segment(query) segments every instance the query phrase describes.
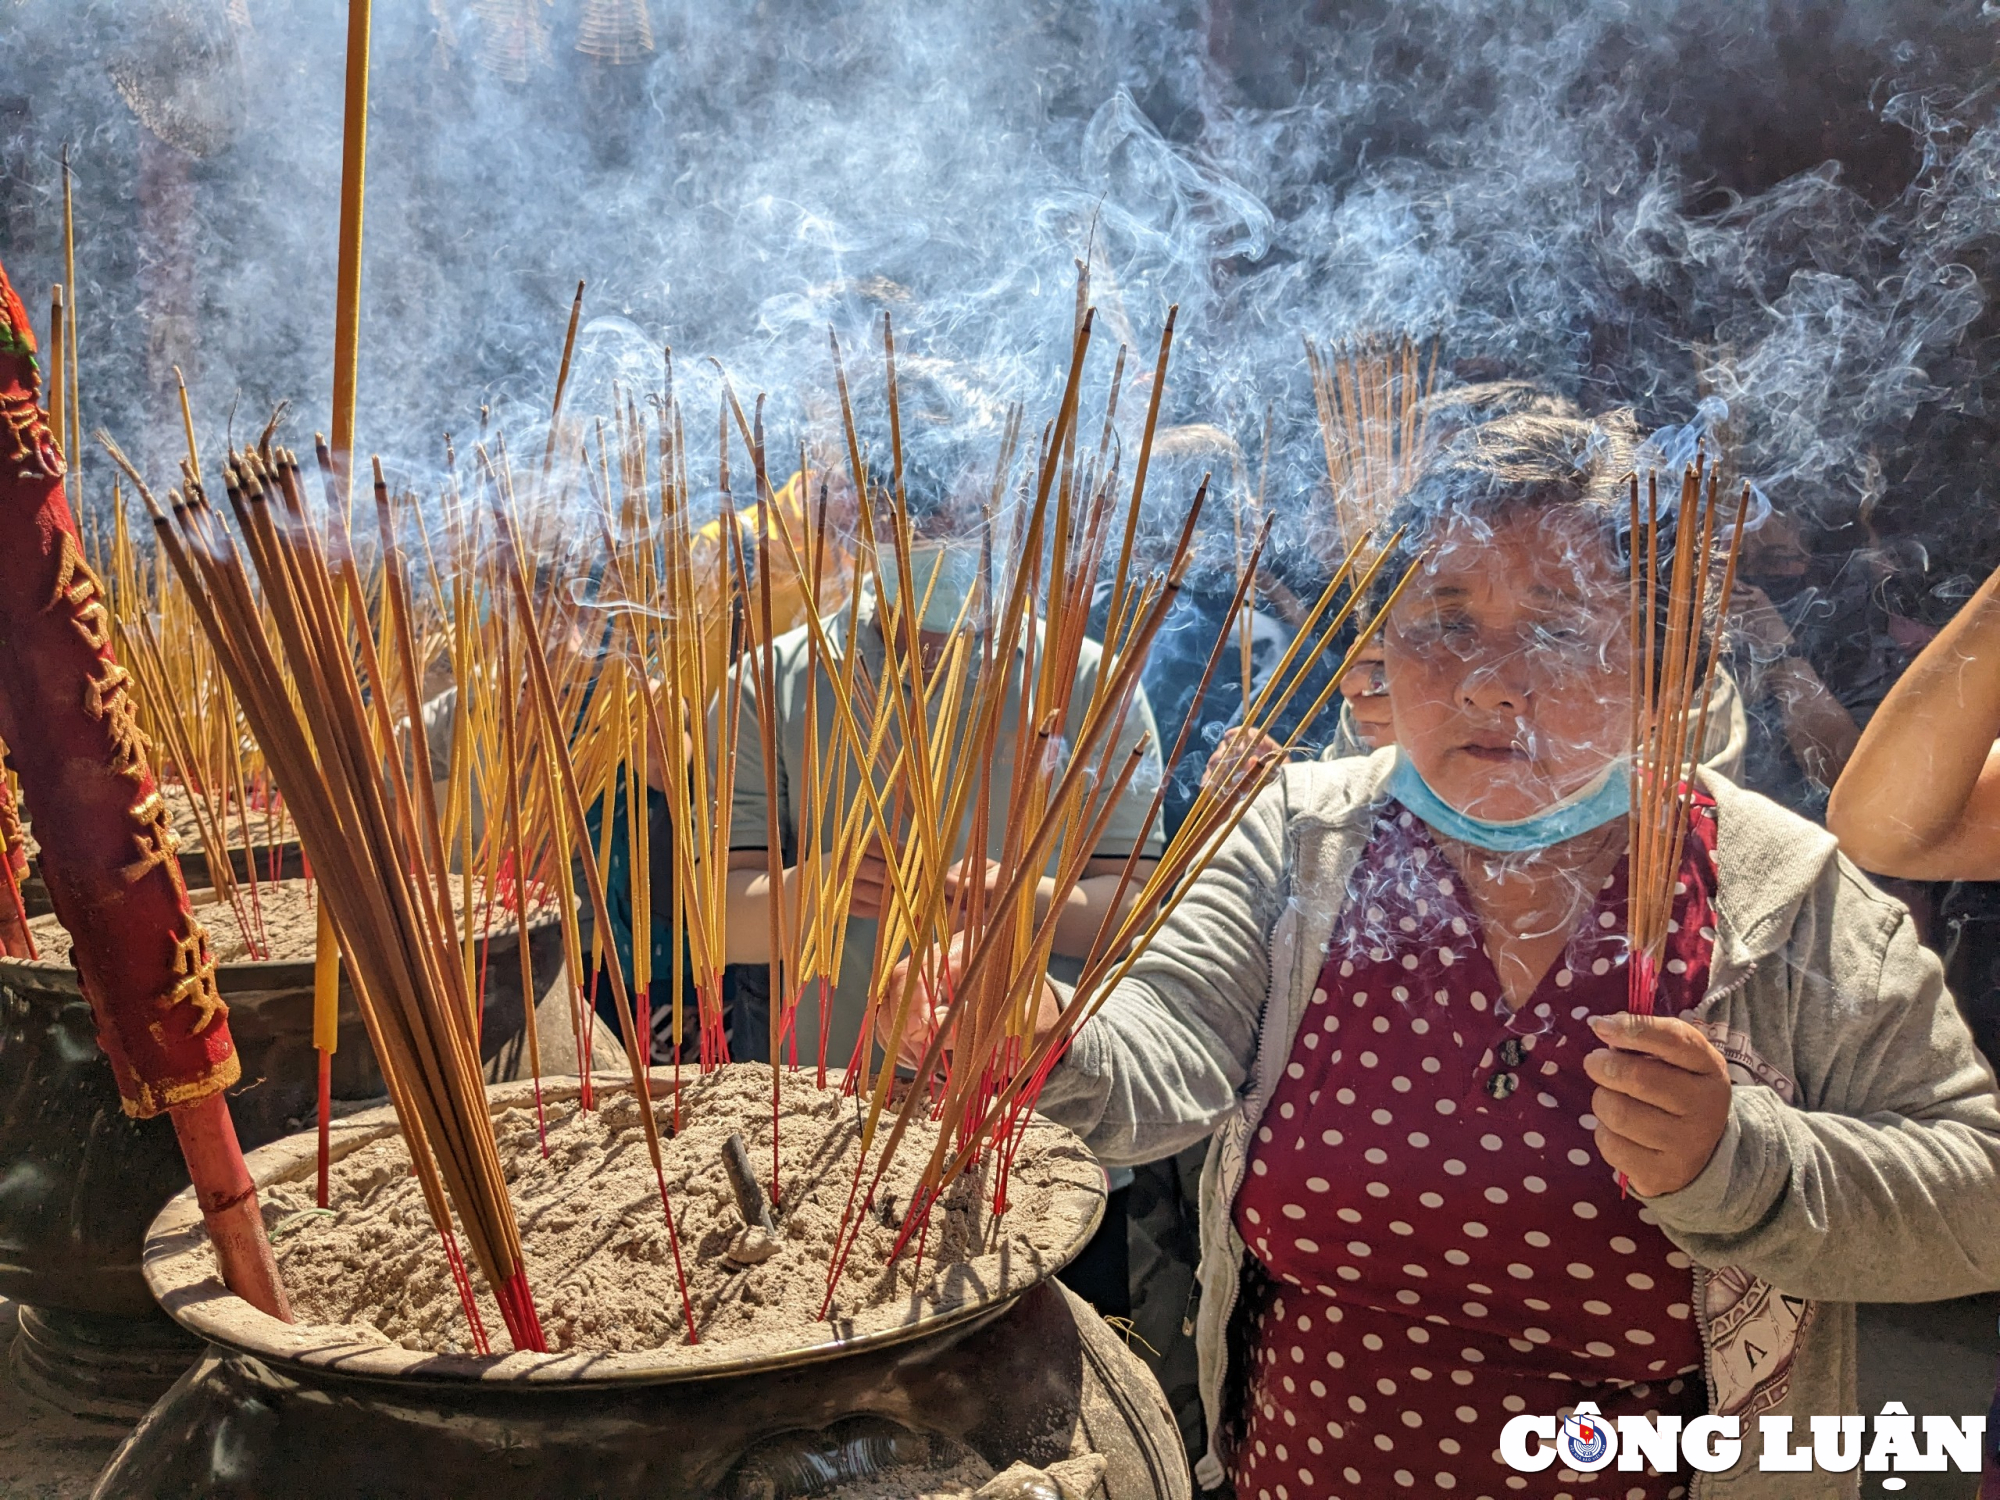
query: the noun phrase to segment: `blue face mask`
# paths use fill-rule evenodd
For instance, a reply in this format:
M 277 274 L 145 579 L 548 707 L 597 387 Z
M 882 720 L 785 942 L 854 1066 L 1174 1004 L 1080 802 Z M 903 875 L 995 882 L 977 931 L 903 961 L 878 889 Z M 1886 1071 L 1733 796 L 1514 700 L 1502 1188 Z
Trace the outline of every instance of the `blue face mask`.
M 910 570 L 914 595 L 923 607 L 918 629 L 927 633 L 944 634 L 961 624 L 969 628 L 978 624 L 967 604 L 977 580 L 979 557 L 978 548 L 961 542 L 916 542 L 910 547 Z M 892 557 L 884 555 L 880 589 L 885 603 L 894 606 L 899 594 L 899 573 Z
M 1622 758 L 1611 763 L 1597 780 L 1562 801 L 1526 818 L 1502 822 L 1480 820 L 1446 803 L 1422 777 L 1409 757 L 1398 747 L 1386 790 L 1439 835 L 1492 852 L 1524 852 L 1548 848 L 1626 816 L 1629 810 L 1629 785 L 1626 763 Z

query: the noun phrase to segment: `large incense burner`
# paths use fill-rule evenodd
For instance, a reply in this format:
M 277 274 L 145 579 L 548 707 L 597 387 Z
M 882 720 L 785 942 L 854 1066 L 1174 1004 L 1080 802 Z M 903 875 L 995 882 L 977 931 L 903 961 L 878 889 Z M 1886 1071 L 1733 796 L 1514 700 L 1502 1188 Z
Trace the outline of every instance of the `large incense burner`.
M 169 1123 L 126 1118 L 114 1106 L 110 1064 L 96 1045 L 90 1009 L 66 948 L 45 932 L 41 961 L 0 960 L 0 1160 L 9 1164 L 9 1191 L 0 1201 L 0 1294 L 22 1302 L 22 1336 L 11 1352 L 19 1380 L 71 1413 L 127 1422 L 136 1420 L 194 1358 L 200 1346 L 158 1315 L 140 1270 L 142 1241 L 152 1217 L 188 1179 Z M 247 1147 L 286 1137 L 314 1109 L 313 966 L 309 934 L 304 950 L 279 947 L 272 958 L 218 961 L 216 987 L 229 1007 L 246 1083 L 229 1100 L 237 1132 Z M 560 923 L 551 911 L 529 926 L 529 968 L 535 993 L 525 1004 L 518 940 L 511 916 L 487 936 L 483 960 L 485 1011 L 481 1050 L 490 1075 L 508 1079 L 525 1072 L 526 1017 L 561 972 Z M 341 1029 L 353 1042 L 334 1054 L 330 1095 L 335 1102 L 380 1099 L 385 1089 L 350 989 L 343 983 L 338 998 Z
M 100 1483 L 99 1496 L 438 1494 L 570 1495 L 783 1497 L 840 1494 L 844 1486 L 907 1481 L 911 1495 L 1177 1497 L 1189 1494 L 1178 1436 L 1152 1377 L 1098 1318 L 1050 1278 L 1090 1237 L 1103 1211 L 1102 1175 L 1072 1136 L 1043 1121 L 1032 1124 L 1009 1213 L 978 1240 L 990 1250 L 954 1264 L 903 1265 L 919 1294 L 871 1298 L 883 1266 L 852 1264 L 834 1317 L 726 1339 L 731 1282 L 750 1275 L 733 1218 L 744 1211 L 712 1138 L 728 1125 L 754 1126 L 754 1089 L 706 1102 L 694 1084 L 666 1153 L 699 1327 L 713 1331 L 708 1343 L 689 1344 L 671 1307 L 672 1340 L 657 1349 L 473 1355 L 389 1344 L 372 1327 L 276 1322 L 222 1289 L 192 1201 L 184 1194 L 160 1214 L 147 1238 L 146 1277 L 164 1309 L 213 1347 L 149 1417 Z M 852 1167 L 801 1155 L 772 1221 L 783 1253 L 818 1254 L 792 1226 L 849 1194 Z M 286 1248 L 287 1189 L 310 1191 L 315 1141 L 298 1135 L 250 1156 L 292 1286 L 302 1261 Z M 331 1147 L 336 1166 L 399 1137 L 390 1109 L 343 1121 Z M 534 1086 L 516 1083 L 488 1091 L 497 1129 L 534 1135 Z M 532 1226 L 525 1242 L 552 1348 L 566 1337 L 554 1311 L 568 1291 L 540 1260 Z M 579 1088 L 571 1079 L 542 1088 L 552 1151 L 559 1153 Z M 680 1146 L 715 1160 L 707 1193 Z M 656 1092 L 672 1090 L 667 1070 L 654 1070 Z M 931 1230 L 934 1248 L 945 1236 L 942 1210 Z M 609 1114 L 622 1097 L 611 1092 L 596 1101 Z M 657 1198 L 631 1212 L 658 1218 Z M 663 1098 L 656 1112 L 669 1129 L 673 1111 Z

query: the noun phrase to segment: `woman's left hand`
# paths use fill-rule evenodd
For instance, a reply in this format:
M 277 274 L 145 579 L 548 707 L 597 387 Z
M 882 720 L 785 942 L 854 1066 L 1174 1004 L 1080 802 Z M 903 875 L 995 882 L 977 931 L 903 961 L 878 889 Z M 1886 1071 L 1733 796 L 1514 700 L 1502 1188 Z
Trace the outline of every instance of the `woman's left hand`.
M 1683 1189 L 1705 1168 L 1723 1134 L 1729 1117 L 1732 1087 L 1723 1057 L 1696 1026 L 1680 1019 L 1624 1013 L 1590 1018 L 1590 1025 L 1607 1047 L 1587 1055 L 1582 1066 L 1596 1086 L 1591 1108 L 1598 1121 L 1595 1142 L 1606 1163 L 1625 1174 L 1632 1188 L 1643 1197 L 1656 1197 Z

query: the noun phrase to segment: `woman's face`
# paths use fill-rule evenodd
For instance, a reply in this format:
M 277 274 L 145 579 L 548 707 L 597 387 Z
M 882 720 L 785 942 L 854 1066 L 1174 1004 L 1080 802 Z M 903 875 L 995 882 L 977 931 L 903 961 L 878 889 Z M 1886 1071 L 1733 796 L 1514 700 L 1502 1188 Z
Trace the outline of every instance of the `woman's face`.
M 1628 588 L 1593 515 L 1576 506 L 1508 513 L 1496 520 L 1458 516 L 1446 524 L 1437 545 L 1397 604 L 1384 633 L 1385 668 L 1396 741 L 1431 787 L 1450 804 L 1484 820 L 1505 822 L 1530 816 L 1588 785 L 1628 746 L 1630 710 Z

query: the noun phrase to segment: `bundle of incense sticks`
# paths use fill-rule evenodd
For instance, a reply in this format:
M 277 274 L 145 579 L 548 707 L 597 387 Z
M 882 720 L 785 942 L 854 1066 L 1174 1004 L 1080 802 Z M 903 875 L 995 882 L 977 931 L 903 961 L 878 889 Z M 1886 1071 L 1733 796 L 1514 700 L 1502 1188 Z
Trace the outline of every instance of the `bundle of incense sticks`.
M 1422 464 L 1426 437 L 1425 405 L 1438 374 L 1437 358 L 1426 359 L 1407 335 L 1397 342 L 1368 338 L 1323 349 L 1308 337 L 1305 346 L 1332 494 L 1336 523 L 1345 548 L 1353 548 L 1376 534 L 1396 502 L 1414 480 Z
M 1683 471 L 1678 502 L 1670 514 L 1662 516 L 1656 474 L 1647 474 L 1642 514 L 1639 476 L 1630 479 L 1629 625 L 1632 642 L 1632 790 L 1629 817 L 1629 1009 L 1651 1015 L 1657 995 L 1661 958 L 1669 928 L 1723 635 L 1723 618 L 1733 587 L 1751 487 L 1745 482 L 1721 559 L 1715 556 L 1720 515 L 1718 465 L 1700 456 Z M 1664 578 L 1661 573 L 1662 553 L 1670 553 Z M 1719 571 L 1720 590 L 1710 587 Z
M 517 1349 L 544 1348 L 487 1109 L 463 973 L 454 959 L 454 919 L 437 816 L 427 775 L 408 776 L 392 716 L 391 695 L 420 723 L 420 684 L 409 625 L 409 585 L 386 506 L 382 514 L 385 596 L 398 649 L 385 664 L 366 629 L 351 634 L 346 621 L 367 616 L 344 527 L 327 528 L 311 513 L 289 452 L 233 454 L 224 472 L 236 533 L 213 511 L 198 483 L 173 496 L 170 517 L 140 484 L 162 550 L 177 571 L 232 684 L 283 781 L 350 963 L 350 978 L 464 1305 L 476 1348 L 486 1351 L 485 1334 L 451 1223 L 455 1209 Z M 268 634 L 252 586 L 252 568 L 275 629 Z
M 908 499 L 903 490 L 894 328 L 883 326 L 891 453 L 886 477 L 863 463 L 839 347 L 833 350 L 855 492 L 861 496 L 859 552 L 879 598 L 909 602 L 878 612 L 885 658 L 877 681 L 861 683 L 828 615 L 806 610 L 807 644 L 825 668 L 835 719 L 824 755 L 808 731 L 806 768 L 788 767 L 802 850 L 792 900 L 773 904 L 774 1040 L 788 1033 L 804 995 L 836 977 L 855 869 L 871 844 L 886 849 L 889 906 L 877 928 L 869 1022 L 848 1067 L 846 1086 L 869 1100 L 842 1241 L 828 1268 L 827 1306 L 843 1272 L 856 1221 L 920 1111 L 943 1126 L 897 1249 L 922 1233 L 936 1199 L 970 1163 L 997 1153 L 996 1207 L 1005 1208 L 1005 1168 L 1042 1084 L 1069 1039 L 1124 973 L 1247 808 L 1265 773 L 1251 762 L 1211 784 L 1157 864 L 1145 861 L 1143 841 L 1114 861 L 1118 889 L 1072 1002 L 1055 1031 L 1037 1037 L 1037 1004 L 1060 917 L 1142 767 L 1159 749 L 1125 733 L 1144 662 L 1187 567 L 1207 486 L 1193 498 L 1169 567 L 1139 580 L 1131 563 L 1173 323 L 1162 332 L 1149 408 L 1129 489 L 1121 475 L 1109 410 L 1095 454 L 1080 449 L 1078 413 L 1094 319 L 1081 312 L 1064 393 L 1005 536 L 996 521 L 1021 424 L 1015 413 L 1001 447 L 982 545 L 982 582 L 942 651 L 919 640 L 926 583 L 913 575 Z M 1343 628 L 1388 554 L 1363 571 L 1351 552 L 1263 691 L 1247 706 L 1246 723 L 1265 732 Z M 780 548 L 793 575 L 817 582 L 822 541 L 809 520 L 803 544 L 772 502 L 761 430 L 730 400 L 769 521 L 763 549 Z M 952 1004 L 930 1038 L 914 1084 L 899 1091 L 895 1059 L 875 1056 L 873 1035 L 905 1033 L 922 995 L 949 995 Z M 1116 538 L 1124 508 L 1100 663 L 1088 696 L 1075 693 L 1094 588 Z M 999 856 L 989 859 L 996 737 L 1010 705 L 1027 742 L 1015 747 Z M 773 671 L 768 633 L 738 675 L 756 680 L 760 735 L 770 744 Z M 1225 654 L 1269 531 L 1258 535 L 1201 685 L 1204 694 Z M 757 604 L 768 608 L 769 557 L 757 567 Z M 1337 674 L 1302 721 L 1300 733 L 1337 689 Z M 1152 788 L 1147 826 L 1157 817 L 1165 781 Z

